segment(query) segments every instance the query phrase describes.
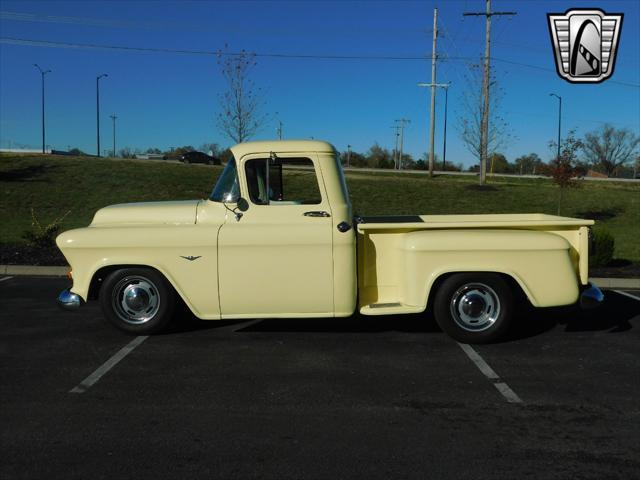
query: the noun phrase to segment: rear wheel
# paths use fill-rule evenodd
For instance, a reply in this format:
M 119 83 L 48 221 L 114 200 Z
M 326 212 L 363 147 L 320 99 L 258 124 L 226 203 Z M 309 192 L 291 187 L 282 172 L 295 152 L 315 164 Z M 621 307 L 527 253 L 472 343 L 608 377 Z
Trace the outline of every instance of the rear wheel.
M 512 292 L 508 284 L 500 275 L 492 273 L 462 273 L 452 275 L 443 282 L 436 293 L 434 305 L 434 313 L 437 323 L 445 332 L 458 341 L 465 343 L 487 343 L 497 340 L 505 334 L 511 322 L 514 302 Z
M 156 333 L 165 328 L 170 321 L 175 307 L 175 294 L 172 288 L 158 272 L 147 268 L 128 268 L 115 271 L 104 281 L 100 291 L 100 305 L 107 320 L 121 330 L 137 334 L 149 334 Z

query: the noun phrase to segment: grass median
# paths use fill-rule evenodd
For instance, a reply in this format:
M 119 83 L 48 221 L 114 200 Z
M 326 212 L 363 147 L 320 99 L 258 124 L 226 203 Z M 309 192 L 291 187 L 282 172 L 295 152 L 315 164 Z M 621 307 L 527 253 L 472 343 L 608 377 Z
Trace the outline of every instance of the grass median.
M 24 243 L 23 233 L 32 229 L 32 209 L 40 224 L 45 225 L 69 212 L 62 222 L 63 230 L 88 225 L 97 209 L 115 203 L 206 198 L 223 167 L 196 165 L 185 165 L 163 161 L 117 160 L 91 158 L 32 155 L 1 155 L 0 160 L 0 183 L 2 199 L 0 207 L 0 243 Z M 431 179 L 427 176 L 386 172 L 375 173 L 351 171 L 346 176 L 355 212 L 365 215 L 386 214 L 503 213 L 557 213 L 558 188 L 548 179 L 492 178 L 489 183 L 492 189 L 477 190 L 473 188 L 477 181 L 476 177 L 440 176 Z M 640 263 L 640 185 L 629 183 L 583 181 L 579 187 L 566 190 L 561 215 L 596 219 L 596 228 L 606 228 L 616 239 L 615 257 Z

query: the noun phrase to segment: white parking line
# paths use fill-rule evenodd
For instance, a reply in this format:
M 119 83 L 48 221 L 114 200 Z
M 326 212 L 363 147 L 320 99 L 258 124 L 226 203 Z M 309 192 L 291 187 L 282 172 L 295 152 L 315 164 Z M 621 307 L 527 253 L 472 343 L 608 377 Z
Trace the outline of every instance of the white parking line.
M 613 290 L 614 292 L 628 297 L 636 300 L 640 301 L 640 297 L 636 296 L 620 290 Z
M 104 375 L 138 346 L 148 338 L 148 336 L 138 336 L 124 347 L 116 353 L 97 369 L 75 387 L 68 393 L 83 393 L 89 389 L 93 385 Z
M 492 382 L 494 386 L 509 403 L 523 403 L 520 397 L 504 382 L 500 378 L 497 374 L 484 360 L 470 345 L 461 343 L 457 343 L 469 358 L 483 374 L 487 378 Z
M 1 282 L 12 279 L 14 277 L 12 276 L 8 276 L 6 277 L 0 278 L 0 282 Z

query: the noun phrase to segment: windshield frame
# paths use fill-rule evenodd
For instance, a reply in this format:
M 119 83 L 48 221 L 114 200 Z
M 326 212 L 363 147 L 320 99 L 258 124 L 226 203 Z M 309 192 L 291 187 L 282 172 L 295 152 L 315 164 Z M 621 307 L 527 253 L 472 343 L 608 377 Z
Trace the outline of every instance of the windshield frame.
M 238 175 L 238 171 L 235 158 L 228 161 L 222 173 L 218 179 L 209 197 L 210 201 L 221 203 L 237 203 L 237 202 L 241 196 Z

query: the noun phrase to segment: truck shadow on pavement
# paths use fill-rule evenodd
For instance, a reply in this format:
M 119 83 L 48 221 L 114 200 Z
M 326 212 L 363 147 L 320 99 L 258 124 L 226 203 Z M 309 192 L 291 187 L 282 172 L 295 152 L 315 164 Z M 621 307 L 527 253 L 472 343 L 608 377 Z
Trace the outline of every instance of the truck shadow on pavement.
M 393 332 L 416 333 L 425 333 L 442 332 L 431 315 L 423 314 L 376 316 L 365 316 L 357 313 L 350 317 L 342 318 L 277 319 L 268 319 L 239 330 L 239 332 L 310 332 L 333 333 L 374 333 Z
M 605 291 L 605 300 L 601 306 L 592 310 L 583 310 L 577 306 L 537 309 L 524 307 L 522 315 L 511 330 L 505 341 L 517 340 L 539 335 L 558 326 L 564 326 L 564 332 L 575 332 L 606 331 L 610 333 L 621 333 L 634 329 L 634 323 L 640 322 L 640 302 L 611 291 Z
M 246 321 L 211 321 L 199 320 L 188 311 L 183 309 L 176 316 L 176 320 L 164 334 L 177 334 L 200 330 L 231 330 L 237 333 L 283 332 L 298 333 L 379 333 L 390 332 L 413 333 L 441 333 L 441 330 L 430 313 L 403 315 L 375 316 L 365 316 L 357 313 L 348 318 L 305 318 L 265 319 L 245 326 Z M 607 331 L 611 333 L 621 333 L 631 330 L 636 322 L 640 322 L 640 302 L 608 290 L 603 305 L 596 309 L 585 311 L 576 306 L 557 308 L 536 309 L 524 305 L 520 306 L 514 325 L 502 342 L 510 342 L 540 335 L 559 326 L 564 326 L 564 332 Z

